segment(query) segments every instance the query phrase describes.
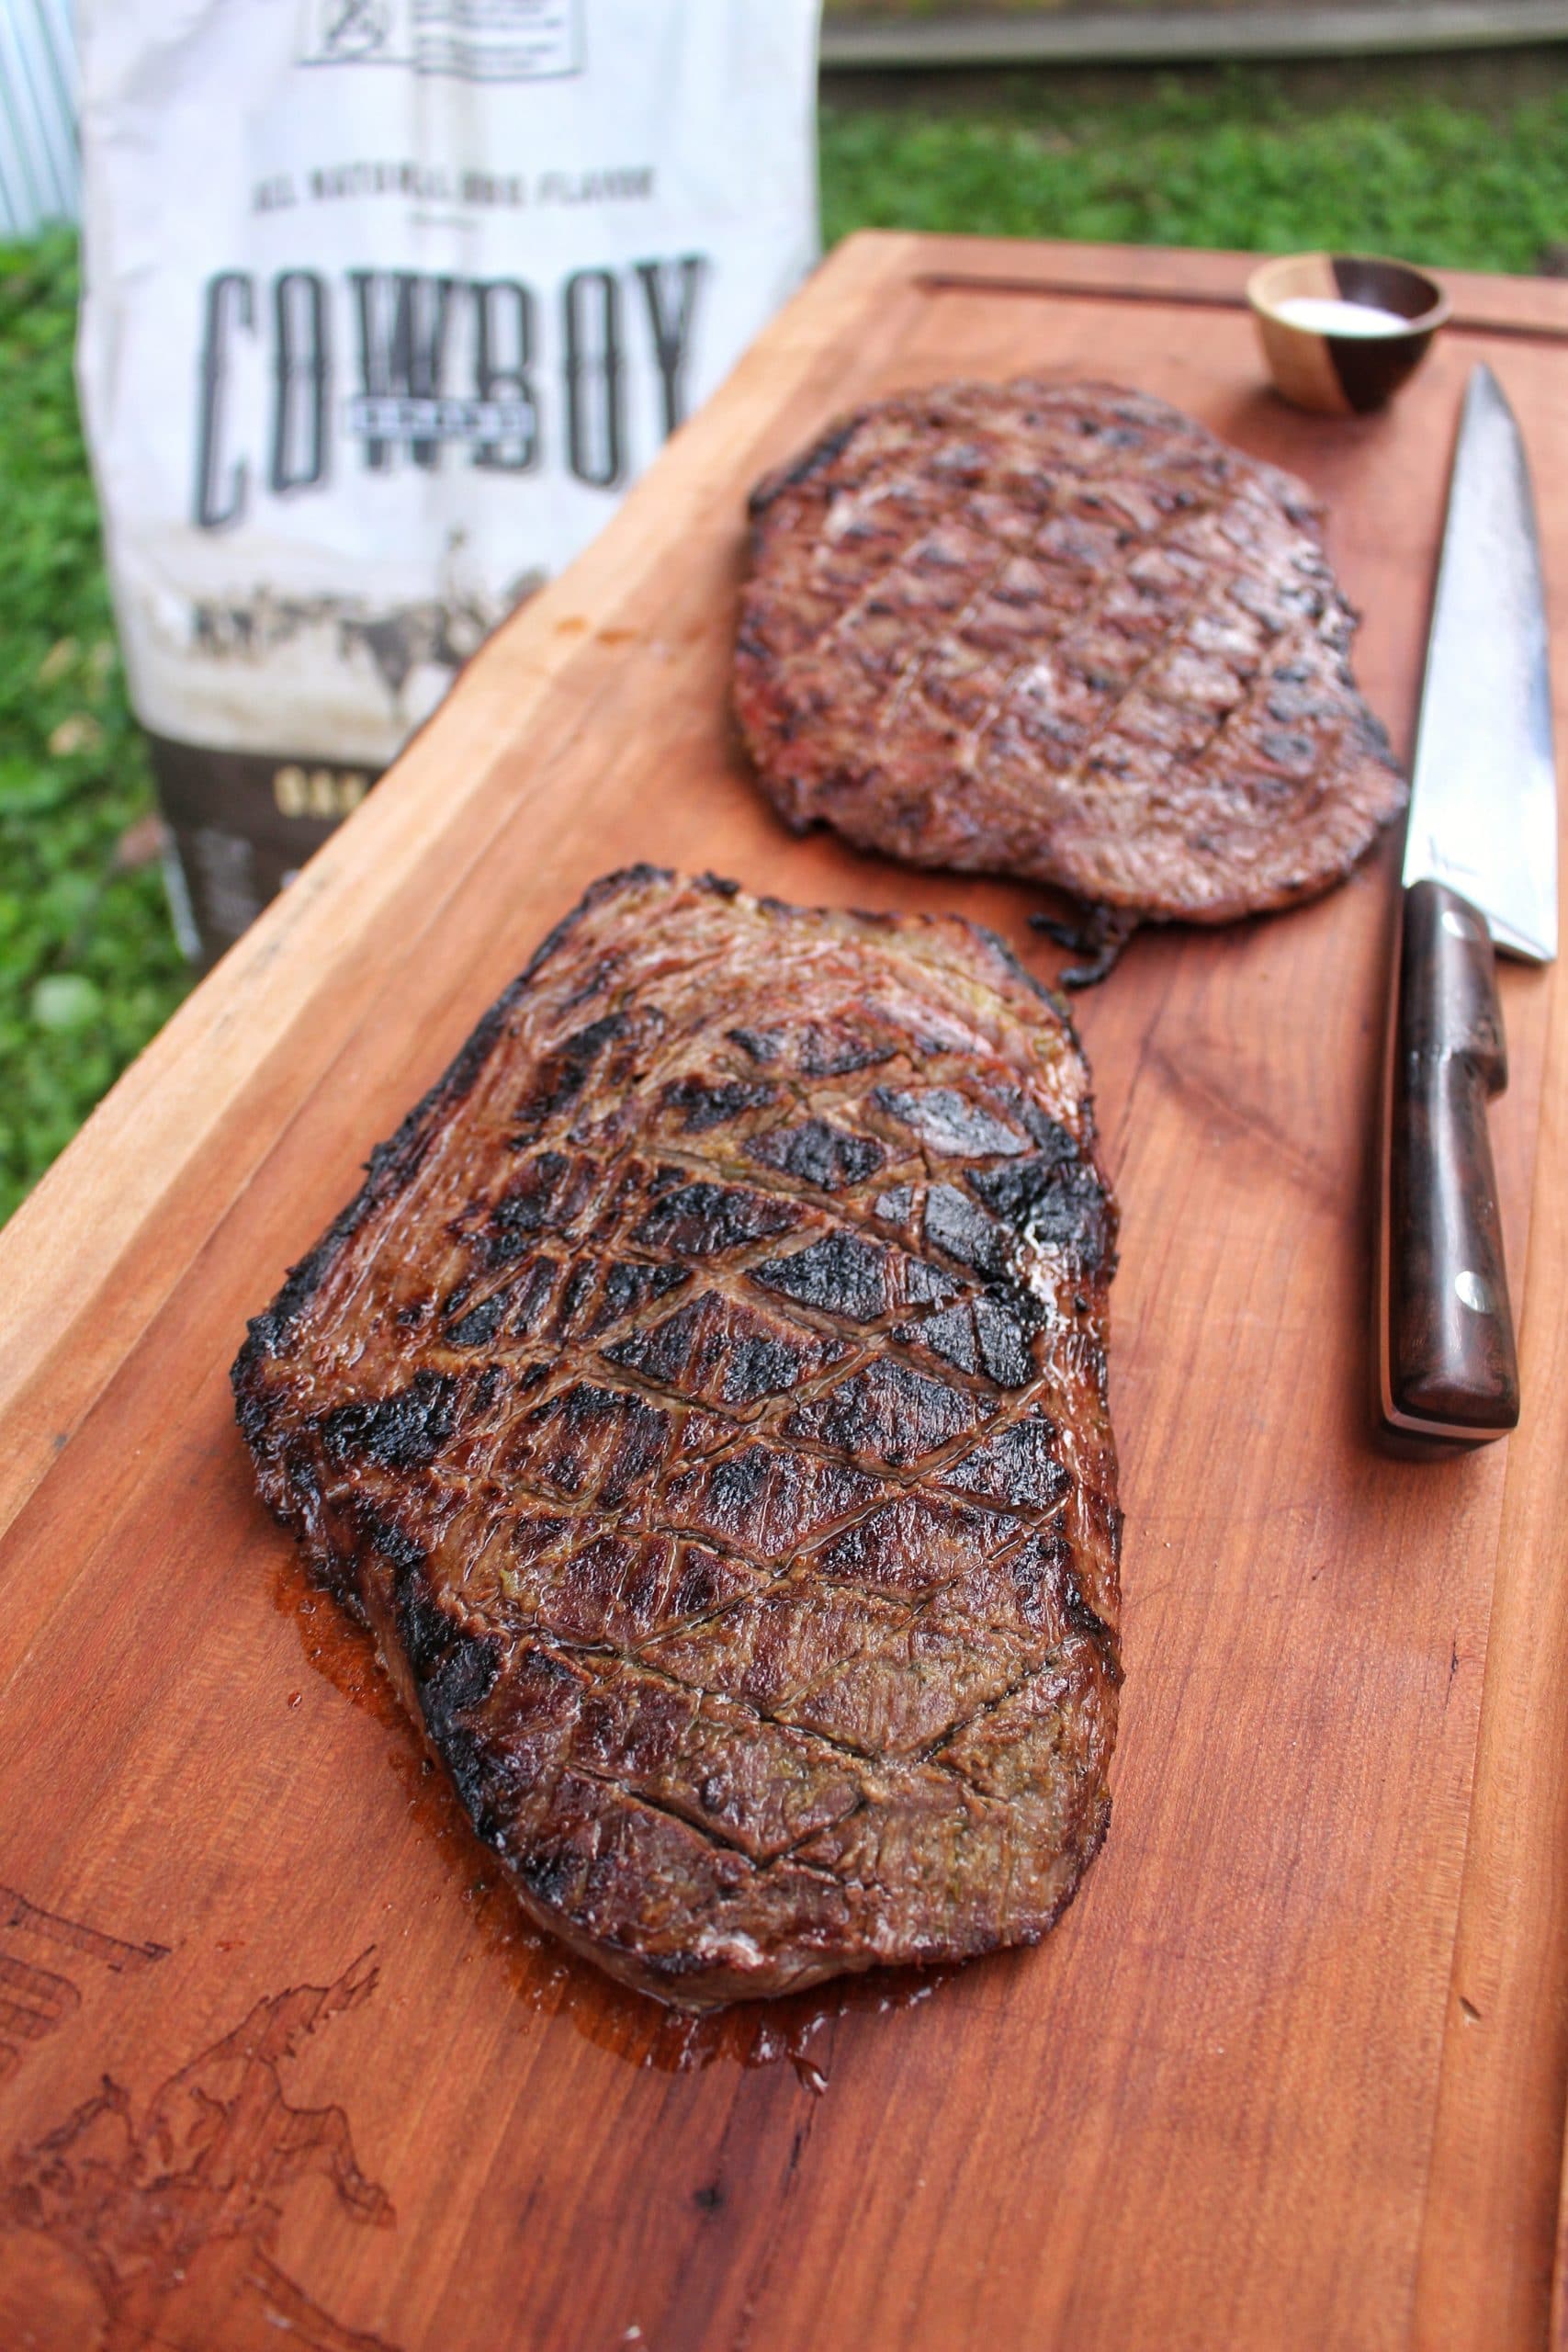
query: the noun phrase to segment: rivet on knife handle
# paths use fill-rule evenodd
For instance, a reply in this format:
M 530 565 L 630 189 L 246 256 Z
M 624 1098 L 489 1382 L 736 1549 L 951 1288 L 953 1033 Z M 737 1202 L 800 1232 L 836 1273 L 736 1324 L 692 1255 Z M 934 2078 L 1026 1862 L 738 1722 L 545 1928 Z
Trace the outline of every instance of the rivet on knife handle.
M 1485 919 L 1470 902 L 1441 883 L 1425 879 L 1404 891 L 1393 1041 L 1383 1208 L 1381 1357 L 1382 1416 L 1393 1428 L 1440 1440 L 1482 1442 L 1501 1436 L 1517 1425 L 1519 1408 L 1518 1376 L 1487 1119 L 1487 1102 L 1506 1084 L 1506 1061 L 1491 939 Z

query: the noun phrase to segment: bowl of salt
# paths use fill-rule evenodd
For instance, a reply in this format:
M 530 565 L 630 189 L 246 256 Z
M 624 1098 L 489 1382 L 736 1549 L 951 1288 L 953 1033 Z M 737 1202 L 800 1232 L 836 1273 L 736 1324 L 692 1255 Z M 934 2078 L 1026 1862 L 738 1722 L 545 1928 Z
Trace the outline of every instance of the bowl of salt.
M 1449 314 L 1449 300 L 1433 279 L 1405 263 L 1371 256 L 1314 253 L 1268 262 L 1251 275 L 1247 290 L 1274 385 L 1285 399 L 1310 411 L 1343 416 L 1368 413 L 1380 407 L 1411 377 Z

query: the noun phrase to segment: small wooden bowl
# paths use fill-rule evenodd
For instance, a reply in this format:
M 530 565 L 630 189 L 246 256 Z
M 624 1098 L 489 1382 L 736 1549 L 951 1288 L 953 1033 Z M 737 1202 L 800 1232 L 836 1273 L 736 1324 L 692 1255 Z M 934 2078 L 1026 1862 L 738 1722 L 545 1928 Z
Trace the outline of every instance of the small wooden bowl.
M 1368 413 L 1381 407 L 1413 374 L 1450 311 L 1447 296 L 1430 277 L 1405 264 L 1371 256 L 1314 253 L 1268 262 L 1252 274 L 1247 288 L 1274 384 L 1285 399 L 1310 411 L 1343 416 Z M 1371 332 L 1343 332 L 1282 316 L 1282 307 L 1303 299 L 1348 304 L 1390 313 L 1395 322 Z

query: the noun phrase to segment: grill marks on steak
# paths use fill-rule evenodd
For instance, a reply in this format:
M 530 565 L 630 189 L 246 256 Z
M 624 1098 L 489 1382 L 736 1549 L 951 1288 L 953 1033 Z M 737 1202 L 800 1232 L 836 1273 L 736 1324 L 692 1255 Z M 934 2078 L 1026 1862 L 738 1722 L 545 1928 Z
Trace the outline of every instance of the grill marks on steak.
M 735 665 L 735 707 L 763 789 L 795 829 L 826 820 L 858 844 L 921 865 L 1005 873 L 1055 885 L 1097 906 L 1213 923 L 1306 899 L 1339 880 L 1406 797 L 1382 727 L 1355 691 L 1348 659 L 1355 621 L 1322 554 L 1320 508 L 1300 481 L 1236 452 L 1164 402 L 1107 386 L 1020 381 L 1009 385 L 955 384 L 869 407 L 758 489 Z
M 1097 1164 L 1085 1067 L 1069 1026 L 995 940 L 958 922 L 809 913 L 641 868 L 601 884 L 491 1012 L 446 1078 L 374 1159 L 365 1190 L 256 1323 L 234 1371 L 238 1408 L 264 1494 L 325 1581 L 370 1620 L 401 1693 L 536 1917 L 632 1984 L 697 2007 L 876 1963 L 954 1958 L 1038 1936 L 1058 1914 L 1104 1831 L 1118 1674 L 1115 1464 L 1105 1399 L 1104 1333 L 1115 1212 Z

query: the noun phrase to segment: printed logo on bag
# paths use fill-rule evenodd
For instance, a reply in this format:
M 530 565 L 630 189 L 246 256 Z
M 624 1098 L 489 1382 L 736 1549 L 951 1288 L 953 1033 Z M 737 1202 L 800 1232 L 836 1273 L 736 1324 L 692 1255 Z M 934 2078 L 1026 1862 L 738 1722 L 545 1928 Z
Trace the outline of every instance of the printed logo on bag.
M 385 53 L 391 27 L 391 13 L 386 0 L 328 0 L 322 11 L 320 59 L 337 62 Z
M 580 0 L 309 0 L 307 25 L 298 61 L 306 65 L 380 64 L 478 81 L 525 81 L 581 73 L 583 63 Z
M 481 469 L 523 475 L 559 458 L 572 479 L 595 489 L 615 488 L 627 474 L 627 381 L 649 371 L 657 379 L 660 421 L 666 438 L 682 420 L 699 289 L 712 265 L 705 255 L 637 261 L 626 272 L 589 267 L 568 274 L 547 305 L 551 337 L 542 334 L 539 293 L 516 278 L 472 281 L 411 271 L 350 270 L 336 291 L 323 274 L 294 267 L 260 285 L 249 272 L 223 270 L 205 287 L 197 395 L 193 522 L 206 532 L 231 527 L 247 514 L 254 483 L 277 497 L 326 487 L 331 478 L 334 427 L 342 425 L 362 470 L 382 475 L 403 464 L 435 472 L 449 444 L 461 462 Z M 234 386 L 248 361 L 253 376 L 264 354 L 268 416 L 261 446 L 248 453 L 231 418 Z M 334 380 L 335 355 L 350 355 L 351 381 L 340 404 Z

